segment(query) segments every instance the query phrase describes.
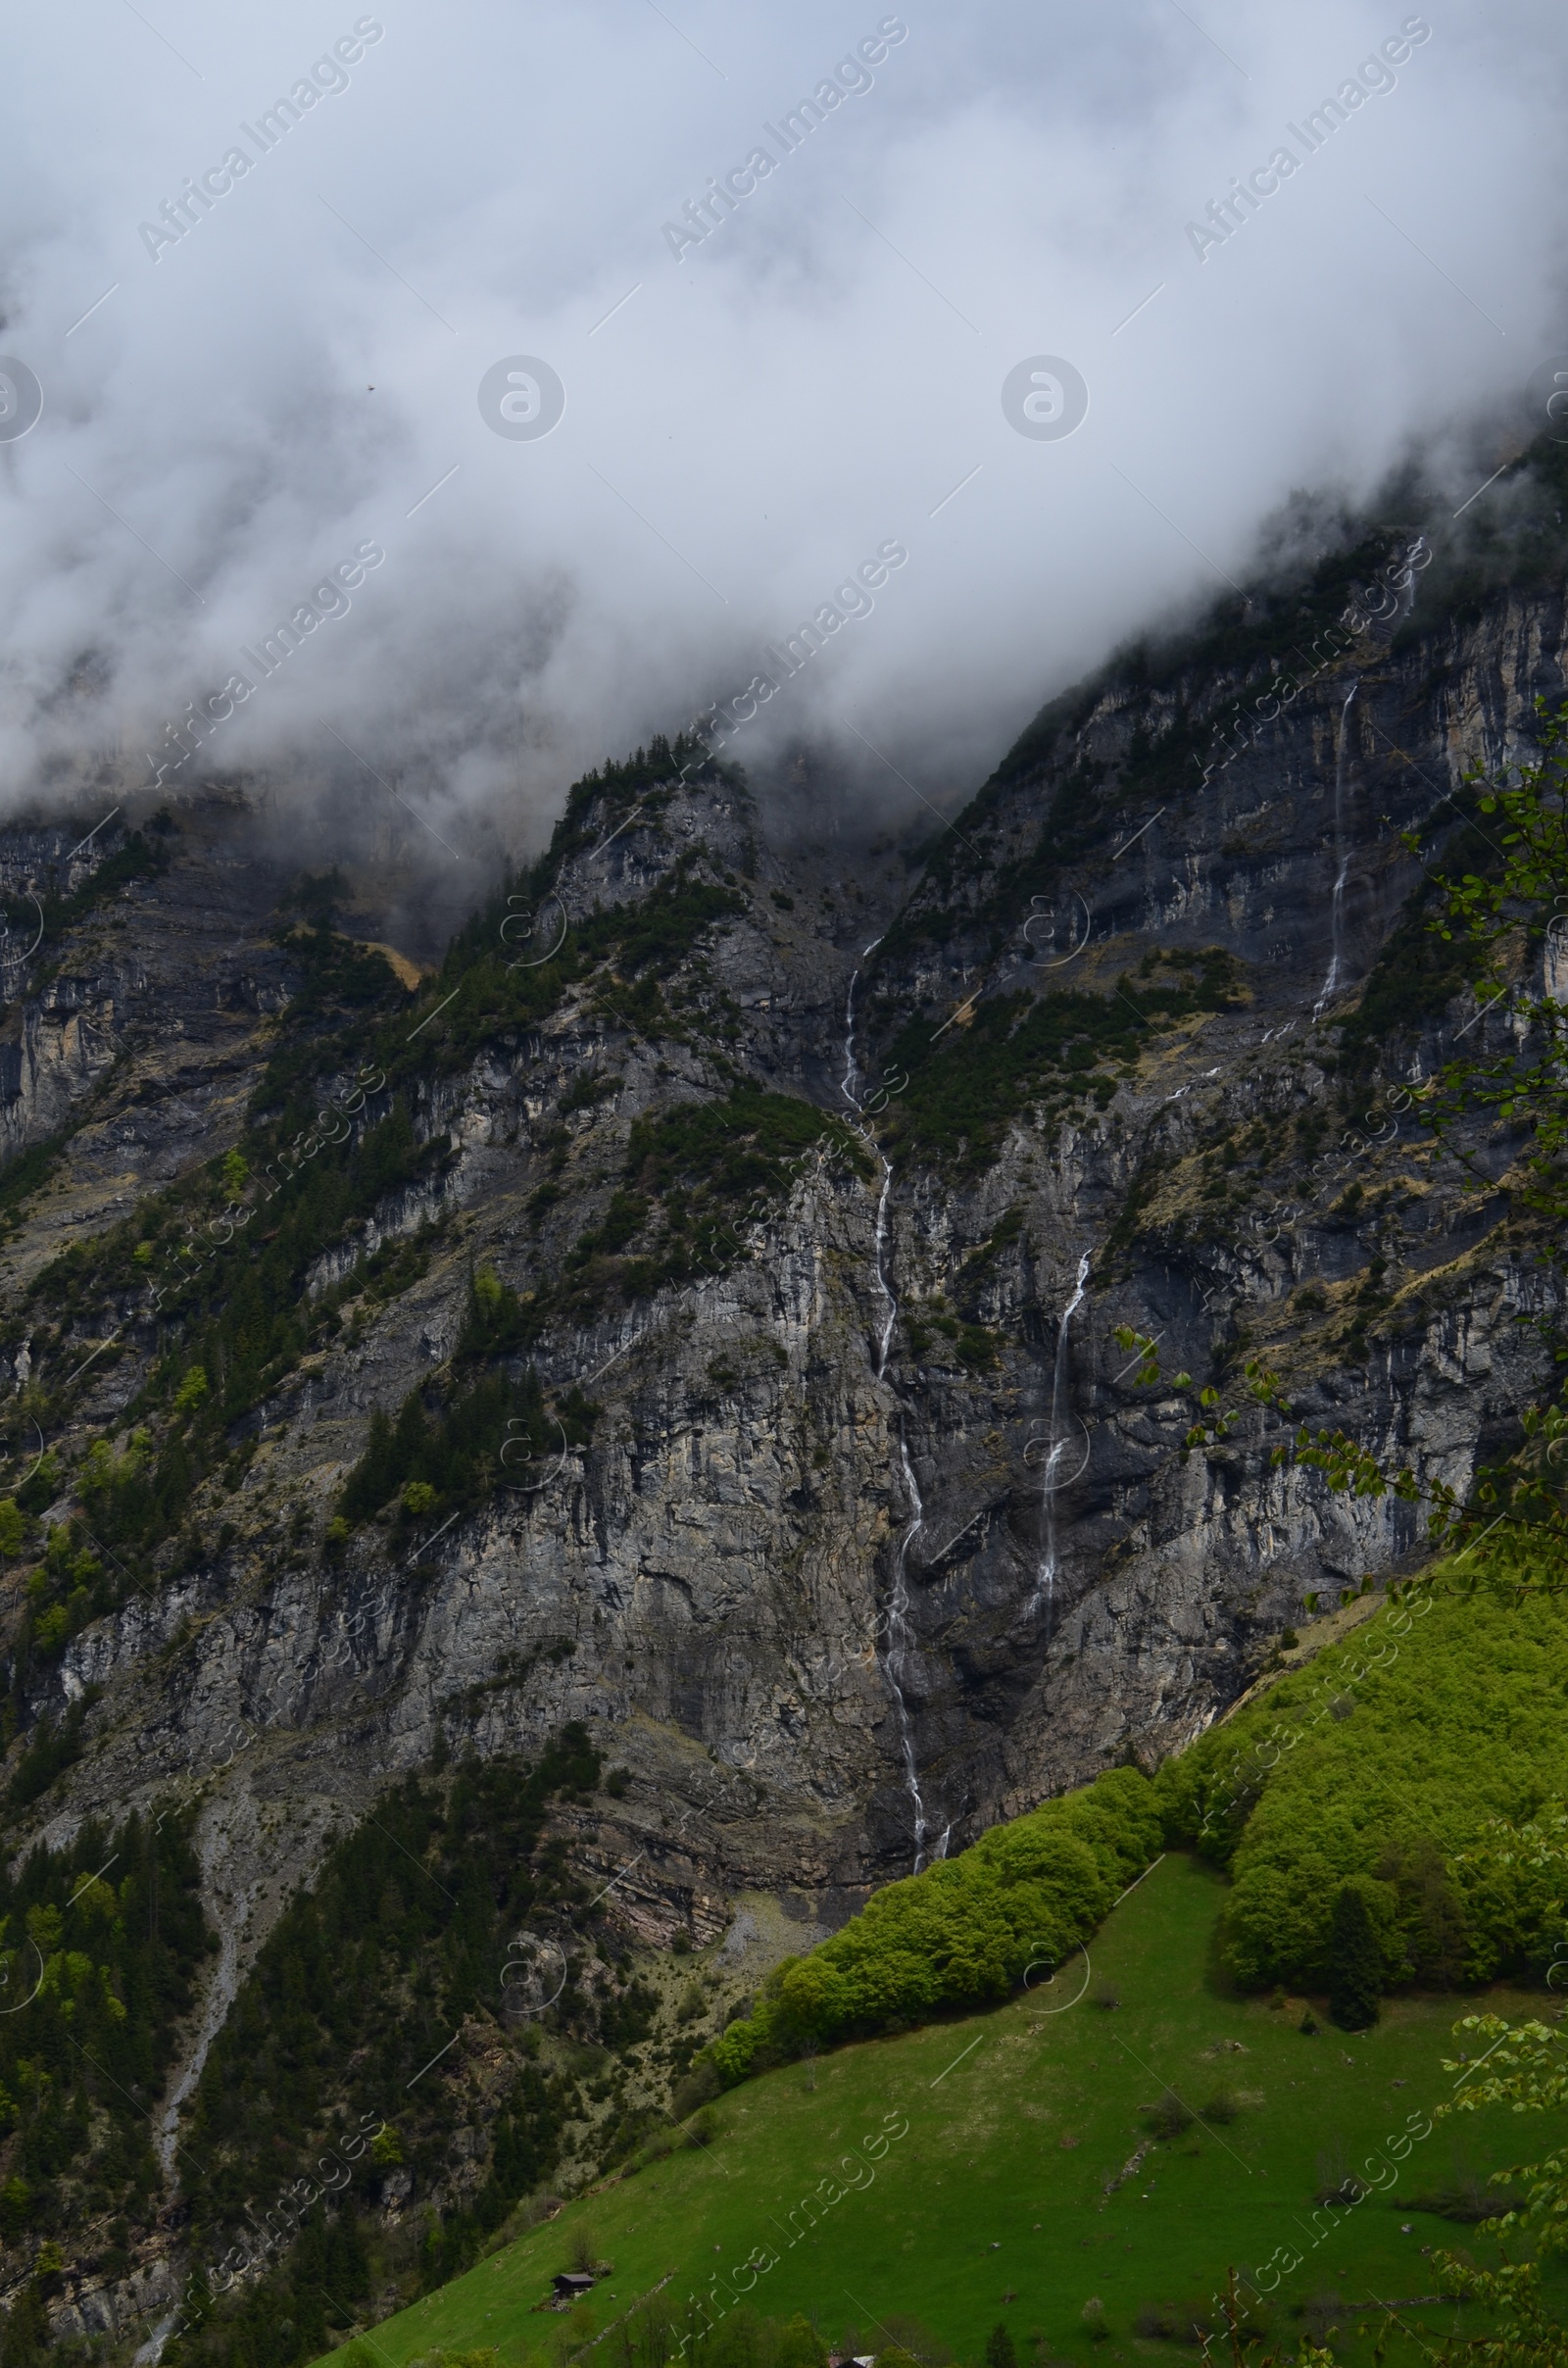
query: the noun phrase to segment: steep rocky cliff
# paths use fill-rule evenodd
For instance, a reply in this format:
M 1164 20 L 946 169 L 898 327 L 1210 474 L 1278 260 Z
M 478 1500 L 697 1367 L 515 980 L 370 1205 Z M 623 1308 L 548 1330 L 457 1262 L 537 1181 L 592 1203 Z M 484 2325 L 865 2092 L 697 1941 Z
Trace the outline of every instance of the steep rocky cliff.
M 1129 1754 L 1150 1766 L 1247 1688 L 1303 1606 L 1420 1557 L 1417 1509 L 1329 1497 L 1315 1476 L 1270 1465 L 1273 1431 L 1255 1408 L 1216 1455 L 1182 1455 L 1187 1400 L 1142 1386 L 1114 1329 L 1139 1327 L 1201 1383 L 1265 1351 L 1302 1410 L 1458 1487 L 1541 1384 L 1554 1285 L 1502 1188 L 1515 1145 L 1470 1145 L 1481 1192 L 1420 1127 L 1415 1087 L 1458 1035 L 1506 1029 L 1435 956 L 1418 910 L 1423 861 L 1468 827 L 1464 773 L 1529 752 L 1536 697 L 1563 692 L 1561 588 L 1418 597 L 1412 537 L 1388 535 L 1055 703 L 917 865 L 795 860 L 740 775 L 681 747 L 580 783 L 535 874 L 493 896 L 434 979 L 375 950 L 386 921 L 355 877 L 305 883 L 244 783 L 210 788 L 128 838 L 123 814 L 58 877 L 66 834 L 0 833 L 14 938 L 36 899 L 42 942 L 8 965 L 0 1121 L 14 1165 L 4 1274 L 15 1412 L 8 1485 L 89 1558 L 74 1579 L 10 1570 L 12 1849 L 145 1803 L 189 1800 L 218 1953 L 181 2059 L 177 2102 L 277 1909 L 394 1777 L 450 1753 L 530 1753 L 573 1719 L 628 1773 L 616 1796 L 558 1812 L 572 1862 L 639 1942 L 721 1933 L 741 1894 L 783 1899 L 807 1940 L 883 1882 Z M 411 1484 L 370 1418 L 412 1407 L 461 1479 Z M 286 1250 L 296 1279 L 285 1328 L 254 1274 Z

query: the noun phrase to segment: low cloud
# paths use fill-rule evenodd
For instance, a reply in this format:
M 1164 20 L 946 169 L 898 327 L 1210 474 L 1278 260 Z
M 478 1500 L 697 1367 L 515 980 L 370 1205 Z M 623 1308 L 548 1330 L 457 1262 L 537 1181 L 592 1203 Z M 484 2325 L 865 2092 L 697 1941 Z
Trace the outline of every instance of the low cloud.
M 104 9 L 88 43 L 74 21 L 44 11 L 15 34 L 0 161 L 9 228 L 0 350 L 22 366 L 16 410 L 0 405 L 0 799 L 54 797 L 109 751 L 131 781 L 254 766 L 325 797 L 395 791 L 439 830 L 536 840 L 575 770 L 775 681 L 732 752 L 746 764 L 805 741 L 951 809 L 1040 703 L 1140 624 L 1227 586 L 1294 486 L 1362 497 L 1412 448 L 1463 478 L 1490 450 L 1466 421 L 1506 421 L 1534 367 L 1567 343 L 1555 171 L 1565 47 L 1557 11 L 1518 0 L 1462 24 L 1335 1 L 1292 23 L 1230 3 L 1193 17 L 1161 0 L 1109 13 L 1006 4 L 941 16 L 593 4 L 380 11 L 332 29 L 299 4 L 240 22 L 174 0 L 155 16 Z M 906 551 L 896 578 L 789 672 L 770 663 L 869 553 Z M 260 679 L 248 654 L 291 619 L 295 645 Z M 386 555 L 363 588 L 329 589 L 368 545 Z M 27 371 L 43 398 L 24 433 Z

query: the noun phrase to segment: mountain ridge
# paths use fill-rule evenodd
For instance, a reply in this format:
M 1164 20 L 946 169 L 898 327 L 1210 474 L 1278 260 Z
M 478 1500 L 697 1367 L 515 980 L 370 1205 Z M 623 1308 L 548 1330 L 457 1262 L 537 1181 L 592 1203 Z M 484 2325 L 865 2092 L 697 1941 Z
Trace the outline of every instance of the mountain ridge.
M 1414 857 L 1469 823 L 1465 772 L 1529 751 L 1537 697 L 1562 689 L 1562 591 L 1493 591 L 1468 615 L 1432 568 L 1410 615 L 1366 632 L 1204 786 L 1199 755 L 1248 668 L 1194 661 L 1186 705 L 1137 667 L 1087 692 L 958 817 L 895 925 L 870 944 L 865 884 L 769 844 L 760 807 L 737 774 L 661 745 L 577 786 L 549 852 L 464 926 L 439 969 L 413 990 L 367 941 L 387 936 L 343 878 L 298 874 L 259 807 L 225 784 L 170 813 L 164 868 L 114 877 L 11 982 L 8 1141 L 53 1161 L 11 1215 L 13 1488 L 30 1530 L 7 1587 L 13 1853 L 137 1806 L 186 1805 L 224 1985 L 240 1985 L 285 1906 L 386 1788 L 450 1755 L 528 1755 L 577 1722 L 622 1764 L 619 1792 L 552 1809 L 552 1832 L 638 1947 L 716 1940 L 741 1895 L 792 1900 L 803 1939 L 834 1929 L 879 1884 L 1124 1759 L 1150 1768 L 1250 1687 L 1309 1595 L 1409 1570 L 1424 1551 L 1409 1507 L 1340 1501 L 1240 1432 L 1218 1458 L 1184 1460 L 1185 1408 L 1136 1386 L 1114 1335 L 1132 1325 L 1205 1379 L 1263 1345 L 1303 1409 L 1461 1489 L 1539 1388 L 1557 1285 L 1507 1204 L 1508 1139 L 1467 1146 L 1495 1189 L 1479 1201 L 1393 1097 L 1430 1070 L 1447 1032 L 1495 1030 L 1457 976 L 1409 987 Z M 353 1519 L 344 1492 L 380 1415 L 396 1427 L 457 1460 L 389 1470 L 393 1494 Z M 36 834 L 0 832 L 0 875 L 13 899 L 40 874 Z M 1383 1040 L 1354 1039 L 1356 1011 L 1377 1007 Z M 1193 784 L 1155 813 L 1168 765 Z

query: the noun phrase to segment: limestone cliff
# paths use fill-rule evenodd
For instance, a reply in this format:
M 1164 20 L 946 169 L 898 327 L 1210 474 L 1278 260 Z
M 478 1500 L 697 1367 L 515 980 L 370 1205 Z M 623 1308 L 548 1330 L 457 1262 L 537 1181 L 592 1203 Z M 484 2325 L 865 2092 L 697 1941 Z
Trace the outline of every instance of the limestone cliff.
M 575 793 L 546 875 L 484 924 L 525 964 L 613 909 L 687 915 L 661 951 L 608 938 L 534 1018 L 452 1050 L 433 987 L 406 1002 L 410 1171 L 319 1247 L 301 1297 L 339 1293 L 333 1321 L 235 1422 L 116 1605 L 15 1663 L 13 1760 L 77 1704 L 79 1756 L 13 1821 L 12 1844 L 202 1787 L 200 1849 L 223 1948 L 202 2027 L 209 2036 L 277 1906 L 391 1778 L 445 1750 L 524 1751 L 575 1718 L 630 1775 L 622 1798 L 563 1818 L 574 1859 L 641 1940 L 719 1934 L 740 1892 L 788 1896 L 808 1938 L 884 1882 L 1129 1753 L 1152 1765 L 1251 1683 L 1303 1603 L 1417 1559 L 1423 1533 L 1410 1507 L 1331 1499 L 1313 1476 L 1275 1470 L 1255 1412 L 1214 1457 L 1181 1455 L 1186 1402 L 1140 1387 L 1113 1330 L 1134 1325 L 1203 1381 L 1265 1350 L 1302 1408 L 1458 1487 L 1541 1384 L 1547 1359 L 1530 1324 L 1555 1288 L 1501 1193 L 1477 1196 L 1414 1122 L 1408 1093 L 1457 1034 L 1505 1027 L 1449 978 L 1403 996 L 1420 862 L 1460 827 L 1464 772 L 1530 750 L 1535 696 L 1562 690 L 1564 601 L 1550 590 L 1354 625 L 1320 665 L 1283 659 L 1266 632 L 1122 667 L 1055 705 L 932 849 L 902 901 L 794 858 L 739 776 L 697 760 L 639 790 L 612 780 Z M 11 1484 L 48 1453 L 65 1520 L 91 1442 L 170 1423 L 150 1388 L 172 1349 L 155 1275 L 93 1261 L 115 1224 L 230 1150 L 317 987 L 280 913 L 293 870 L 243 785 L 175 809 L 166 858 L 80 908 L 9 980 L 0 1131 L 13 1151 L 48 1143 L 54 1162 L 18 1205 L 5 1257 L 8 1370 L 21 1391 Z M 560 1438 L 446 1521 L 395 1512 L 326 1533 L 371 1420 L 451 1368 L 479 1271 L 535 1313 L 506 1370 L 536 1369 Z M 744 1091 L 795 1097 L 841 1120 L 727 1205 L 705 1258 L 671 1262 L 685 1185 L 660 1183 L 663 1251 L 627 1158 L 669 1113 Z M 393 1107 L 383 1067 L 338 1101 L 361 1138 Z M 1291 695 L 1242 744 L 1214 731 L 1288 670 Z M 20 830 L 0 839 L 14 897 L 43 858 Z M 340 937 L 380 935 L 346 882 Z M 1514 1147 L 1473 1147 L 1500 1181 Z

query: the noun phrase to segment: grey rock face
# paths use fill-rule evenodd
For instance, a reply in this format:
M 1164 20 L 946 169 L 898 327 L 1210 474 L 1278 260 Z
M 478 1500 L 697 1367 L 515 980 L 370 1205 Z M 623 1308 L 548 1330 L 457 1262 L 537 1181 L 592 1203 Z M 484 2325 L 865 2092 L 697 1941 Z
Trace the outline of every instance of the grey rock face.
M 1215 1457 L 1181 1456 L 1186 1401 L 1139 1386 L 1113 1329 L 1133 1325 L 1200 1379 L 1266 1352 L 1302 1411 L 1457 1487 L 1543 1381 L 1545 1360 L 1527 1323 L 1553 1289 L 1497 1197 L 1478 1200 L 1411 1127 L 1313 1174 L 1337 1134 L 1336 1036 L 1418 875 L 1398 832 L 1436 840 L 1466 768 L 1529 749 L 1534 695 L 1562 681 L 1562 603 L 1501 599 L 1476 621 L 1391 649 L 1370 637 L 1306 687 L 1267 734 L 1211 776 L 1138 788 L 1141 752 L 1178 715 L 1214 714 L 1233 683 L 1109 684 L 1032 765 L 987 789 L 876 955 L 803 894 L 742 789 L 698 782 L 649 816 L 603 802 L 556 888 L 570 916 L 646 897 L 680 864 L 746 897 L 682 965 L 680 1027 L 634 1026 L 608 988 L 571 987 L 548 1018 L 417 1086 L 415 1124 L 453 1155 L 443 1173 L 385 1199 L 359 1242 L 322 1253 L 308 1288 L 326 1289 L 362 1251 L 446 1221 L 423 1278 L 306 1359 L 251 1424 L 259 1446 L 233 1494 L 208 1483 L 188 1510 L 204 1546 L 194 1564 L 77 1635 L 31 1703 L 50 1714 L 96 1687 L 88 1752 L 32 1815 L 50 1838 L 159 1793 L 201 1794 L 200 1846 L 223 1950 L 178 2095 L 278 1906 L 391 1777 L 451 1745 L 516 1751 L 576 1717 L 631 1778 L 624 1800 L 560 1815 L 573 1858 L 642 1939 L 721 1933 L 737 1892 L 791 1896 L 814 1934 L 883 1882 L 1131 1753 L 1151 1765 L 1243 1691 L 1308 1592 L 1352 1587 L 1420 1555 L 1419 1508 L 1331 1498 L 1311 1475 L 1271 1468 L 1272 1428 L 1253 1409 Z M 293 979 L 272 937 L 277 867 L 251 855 L 244 811 L 216 805 L 185 813 L 171 870 L 84 924 L 55 986 L 11 1011 L 1 1119 L 18 1147 L 76 1122 L 6 1257 L 15 1294 L 62 1246 L 235 1140 Z M 332 1561 L 318 1539 L 376 1406 L 392 1410 L 453 1352 L 473 1261 L 536 1290 L 607 1208 L 637 1117 L 726 1091 L 733 1072 L 863 1119 L 864 1175 L 813 1155 L 783 1200 L 741 1222 L 746 1255 L 718 1272 L 548 1330 L 535 1357 L 548 1388 L 579 1387 L 602 1408 L 591 1439 L 426 1540 L 371 1523 Z M 1243 1001 L 1152 1032 L 1106 1106 L 1047 1121 L 1024 1101 L 978 1167 L 901 1151 L 894 1045 L 913 1019 L 963 1038 L 973 999 L 1034 986 L 1114 998 L 1148 957 L 1219 945 L 1245 964 Z M 68 1451 L 116 1428 L 153 1354 L 150 1328 L 127 1307 L 122 1351 L 75 1414 Z M 1254 1129 L 1278 1152 L 1265 1184 L 1233 1192 L 1220 1150 Z M 1468 1005 L 1391 1053 L 1388 1079 L 1429 1074 Z M 28 1340 L 13 1327 L 11 1372 L 26 1373 Z M 1500 1178 L 1511 1147 L 1477 1147 Z M 1099 782 L 1079 819 L 1067 793 Z

